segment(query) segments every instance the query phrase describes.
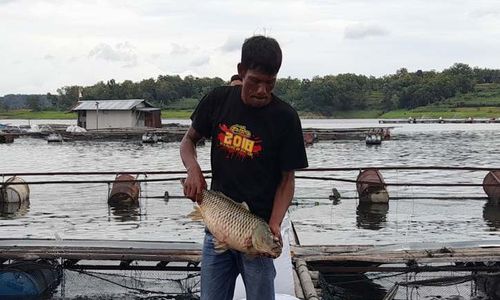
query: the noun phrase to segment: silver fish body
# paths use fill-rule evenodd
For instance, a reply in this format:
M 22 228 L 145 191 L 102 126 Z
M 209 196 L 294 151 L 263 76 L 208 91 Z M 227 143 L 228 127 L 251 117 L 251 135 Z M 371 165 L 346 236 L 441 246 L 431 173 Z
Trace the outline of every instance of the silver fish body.
M 228 249 L 233 249 L 249 255 L 266 255 L 275 258 L 281 254 L 282 249 L 282 245 L 273 235 L 267 223 L 261 218 L 250 212 L 246 204 L 238 203 L 223 194 L 218 192 L 204 190 L 202 194 L 202 201 L 189 216 L 194 220 L 202 220 L 215 238 L 214 244 L 216 250 L 222 252 Z

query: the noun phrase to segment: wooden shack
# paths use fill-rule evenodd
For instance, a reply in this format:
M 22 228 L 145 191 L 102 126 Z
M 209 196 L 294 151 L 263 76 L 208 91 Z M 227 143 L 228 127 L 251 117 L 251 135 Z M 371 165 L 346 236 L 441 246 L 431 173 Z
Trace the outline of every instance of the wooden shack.
M 73 107 L 72 111 L 77 112 L 78 116 L 77 121 L 77 125 L 88 130 L 93 130 L 119 128 L 129 128 L 144 127 L 161 128 L 161 109 L 155 107 L 143 99 L 129 99 L 127 100 L 100 100 L 80 101 Z

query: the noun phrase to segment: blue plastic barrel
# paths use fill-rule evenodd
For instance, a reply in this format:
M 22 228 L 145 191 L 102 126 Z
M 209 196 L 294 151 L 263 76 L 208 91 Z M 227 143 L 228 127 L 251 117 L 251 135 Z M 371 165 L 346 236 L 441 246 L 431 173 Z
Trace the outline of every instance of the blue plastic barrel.
M 17 261 L 7 265 L 3 265 L 0 269 L 0 299 L 38 299 L 43 296 L 52 293 L 59 284 L 62 276 L 62 268 L 54 261 L 39 260 L 37 261 Z

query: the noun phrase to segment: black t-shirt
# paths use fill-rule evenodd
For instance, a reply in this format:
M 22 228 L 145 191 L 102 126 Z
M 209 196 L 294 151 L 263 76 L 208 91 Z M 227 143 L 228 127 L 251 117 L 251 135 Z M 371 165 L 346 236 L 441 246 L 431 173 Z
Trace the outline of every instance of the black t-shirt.
M 256 108 L 245 105 L 241 99 L 241 86 L 223 86 L 215 89 L 203 98 L 192 115 L 192 126 L 200 135 L 211 139 L 211 158 L 212 176 L 211 189 L 221 192 L 238 202 L 246 202 L 252 212 L 268 221 L 271 214 L 275 193 L 282 176 L 282 172 L 308 167 L 300 120 L 295 110 L 289 105 L 273 95 L 273 99 L 266 107 Z

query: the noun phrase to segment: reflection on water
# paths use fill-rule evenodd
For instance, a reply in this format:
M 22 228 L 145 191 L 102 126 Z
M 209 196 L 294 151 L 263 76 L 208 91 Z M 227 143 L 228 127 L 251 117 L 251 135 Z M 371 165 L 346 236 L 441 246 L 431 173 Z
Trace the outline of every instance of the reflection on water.
M 483 217 L 487 225 L 493 230 L 495 230 L 500 229 L 500 204 L 488 201 L 484 204 L 483 211 Z
M 384 227 L 386 220 L 386 216 L 389 210 L 389 205 L 386 203 L 370 203 L 360 202 L 357 208 L 356 214 L 357 216 L 356 221 L 358 229 L 359 228 L 374 230 L 378 230 Z
M 114 216 L 114 220 L 120 222 L 139 221 L 141 214 L 139 206 L 127 205 L 122 206 L 116 205 L 114 205 L 109 207 L 112 215 Z

